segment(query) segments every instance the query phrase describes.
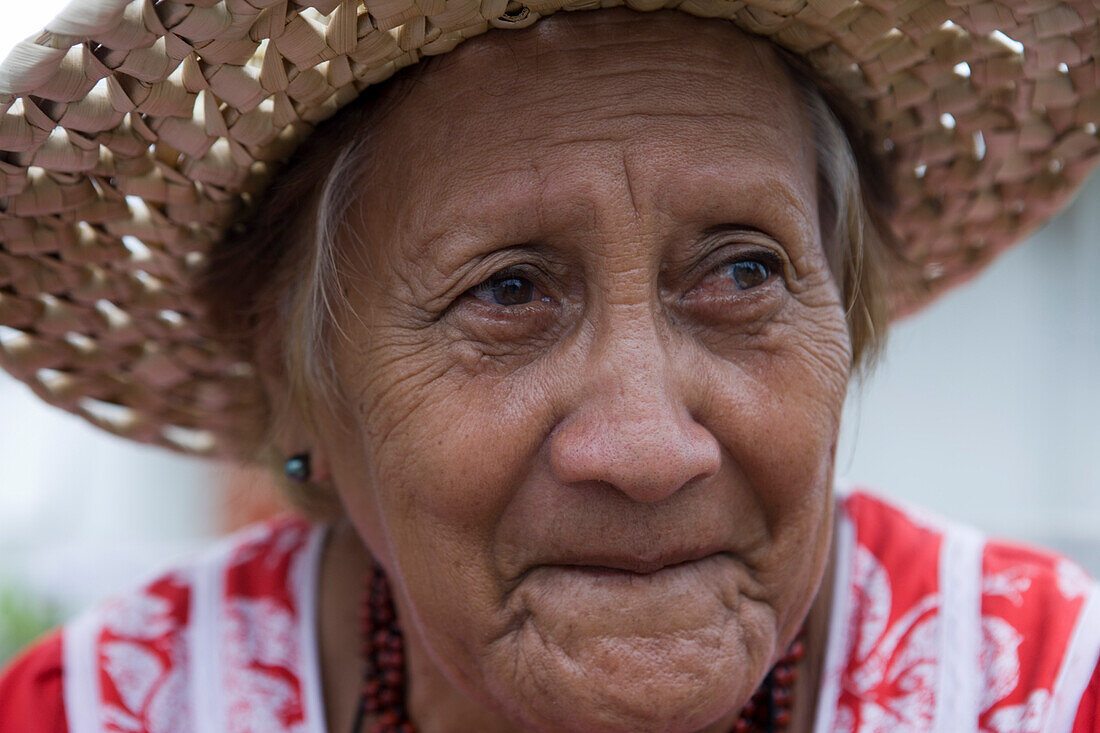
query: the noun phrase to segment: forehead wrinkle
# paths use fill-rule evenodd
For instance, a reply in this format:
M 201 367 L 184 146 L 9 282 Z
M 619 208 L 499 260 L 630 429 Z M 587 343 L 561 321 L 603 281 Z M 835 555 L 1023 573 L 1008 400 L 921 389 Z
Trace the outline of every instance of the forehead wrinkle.
M 704 22 L 671 12 L 642 15 L 628 11 L 603 11 L 598 12 L 601 21 L 594 27 L 579 16 L 554 15 L 523 31 L 475 36 L 448 54 L 432 59 L 433 68 L 418 79 L 418 85 L 438 87 L 427 99 L 441 101 L 440 112 L 450 106 L 442 99 L 475 95 L 484 108 L 523 107 L 537 101 L 590 99 L 583 91 L 593 82 L 612 80 L 611 90 L 628 86 L 647 91 L 659 86 L 669 99 L 685 99 L 684 112 L 697 107 L 722 111 L 722 95 L 707 93 L 719 88 L 740 97 L 758 92 L 795 99 L 795 91 L 777 55 L 767 43 L 746 35 L 731 24 Z M 638 96 L 625 88 L 618 94 L 628 100 Z M 690 40 L 684 35 L 684 23 L 693 26 Z M 657 22 L 651 16 L 668 15 Z M 584 112 L 599 111 L 588 106 Z
M 594 200 L 597 186 L 590 178 L 549 173 L 537 157 L 526 158 L 516 157 L 493 159 L 503 167 L 488 166 L 475 177 L 440 177 L 431 182 L 443 191 L 435 208 L 417 210 L 417 215 L 404 230 L 410 233 L 407 260 L 420 261 L 426 257 L 438 263 L 443 273 L 466 260 L 472 252 L 484 252 L 487 244 L 494 248 L 519 244 L 545 236 L 553 237 L 565 230 L 589 226 L 596 216 Z
M 599 95 L 581 94 L 569 84 L 517 85 L 507 66 L 456 75 L 439 66 L 425 74 L 383 126 L 398 133 L 396 138 L 387 135 L 390 151 L 381 154 L 400 165 L 388 165 L 380 190 L 387 202 L 383 210 L 401 213 L 386 223 L 405 231 L 438 223 L 435 218 L 451 220 L 438 237 L 429 235 L 423 243 L 426 248 L 445 235 L 477 234 L 481 218 L 474 207 L 448 202 L 455 186 L 473 193 L 476 202 L 481 190 L 491 190 L 495 201 L 481 208 L 532 207 L 543 217 L 549 201 L 560 206 L 564 198 L 546 188 L 551 178 L 562 177 L 557 166 L 569 163 L 569 156 L 554 156 L 559 149 L 579 145 L 629 146 L 632 156 L 660 150 L 665 139 L 674 144 L 694 135 L 706 136 L 697 160 L 678 163 L 690 184 L 691 176 L 710 166 L 717 151 L 724 150 L 726 166 L 790 165 L 791 156 L 801 152 L 811 174 L 813 155 L 805 156 L 809 138 L 808 124 L 795 101 L 796 93 L 773 54 L 771 68 L 764 68 L 758 80 L 730 76 L 728 69 L 690 67 L 691 79 L 711 80 L 714 84 L 674 83 L 687 65 L 671 62 L 674 68 L 662 74 L 659 89 L 648 83 L 654 75 L 633 69 L 585 65 L 568 70 L 573 80 L 605 77 Z M 779 186 L 772 194 L 806 214 L 807 202 L 793 190 Z M 486 77 L 507 77 L 515 95 L 487 94 Z M 404 193 L 415 188 L 428 196 L 431 205 L 409 208 Z M 748 63 L 764 65 L 767 49 L 752 45 Z M 744 104 L 766 93 L 774 105 Z M 590 185 L 603 174 L 591 168 L 583 172 Z M 537 59 L 536 73 L 548 72 L 546 58 Z M 807 143 L 791 149 L 791 134 Z M 464 71 L 456 61 L 449 71 Z M 449 108 L 457 103 L 460 114 Z
M 403 230 L 416 233 L 412 243 L 411 258 L 433 257 L 437 249 L 453 242 L 483 238 L 490 235 L 490 227 L 485 223 L 489 219 L 483 212 L 504 207 L 524 208 L 525 193 L 542 189 L 529 160 L 499 157 L 495 160 L 501 167 L 462 168 L 462 175 L 457 178 L 444 174 L 435 179 L 442 190 L 439 206 L 415 207 L 410 211 L 411 219 Z M 447 194 L 456 190 L 486 194 L 472 199 L 462 198 L 460 204 L 448 199 Z M 430 175 L 427 184 L 417 187 L 421 191 L 432 188 Z M 431 227 L 432 222 L 444 222 L 443 226 Z M 398 195 L 399 201 L 404 201 L 406 197 Z
M 658 73 L 665 69 L 699 75 L 727 75 L 733 69 L 744 83 L 756 83 L 768 77 L 768 67 L 776 64 L 776 54 L 768 42 L 745 33 L 731 23 L 689 17 L 674 10 L 642 14 L 618 7 L 585 14 L 562 13 L 553 15 L 522 31 L 478 36 L 443 57 L 440 69 L 468 62 L 481 67 L 482 71 L 501 72 L 500 78 L 513 80 L 522 64 L 532 65 L 537 74 L 552 67 L 569 72 L 583 79 L 606 74 L 607 56 L 614 63 L 621 63 L 627 72 L 641 67 Z
M 635 122 L 641 125 L 663 120 L 671 123 L 716 121 L 733 127 L 745 123 L 768 130 L 790 126 L 792 120 L 779 112 L 798 108 L 791 89 L 776 88 L 772 85 L 739 85 L 702 83 L 696 84 L 682 74 L 639 72 L 637 68 L 613 73 L 594 73 L 589 80 L 558 79 L 554 84 L 520 87 L 505 98 L 496 96 L 481 98 L 476 116 L 489 120 L 518 113 L 527 129 L 538 130 L 540 139 L 557 130 L 571 132 L 605 122 Z M 746 108 L 742 100 L 762 97 L 776 101 L 768 109 Z M 553 110 L 553 119 L 561 124 L 547 124 L 547 110 Z M 440 103 L 437 114 L 446 111 L 446 105 Z M 589 92 L 594 88 L 601 90 L 597 97 Z M 599 85 L 594 85 L 597 78 L 603 79 Z
M 441 167 L 415 166 L 411 185 L 429 196 L 432 206 L 407 207 L 400 186 L 380 186 L 403 214 L 390 222 L 397 231 L 408 232 L 409 259 L 438 258 L 440 249 L 467 241 L 473 245 L 488 238 L 518 239 L 535 224 L 540 232 L 550 234 L 566 226 L 591 225 L 595 205 L 610 178 L 619 178 L 623 159 L 631 160 L 630 178 L 620 190 L 638 197 L 633 204 L 683 217 L 689 212 L 677 212 L 677 200 L 694 200 L 692 216 L 699 216 L 698 200 L 715 199 L 715 217 L 730 209 L 720 193 L 761 204 L 755 208 L 782 217 L 781 209 L 798 211 L 801 219 L 816 222 L 813 207 L 812 174 L 804 181 L 789 180 L 791 145 L 761 142 L 769 127 L 729 126 L 724 135 L 712 135 L 712 142 L 689 151 L 687 159 L 676 142 L 686 134 L 682 125 L 671 125 L 676 137 L 665 136 L 650 123 L 642 126 L 652 134 L 642 136 L 598 129 L 581 136 L 575 128 L 566 136 L 509 134 L 507 140 L 480 138 L 453 159 L 458 165 Z M 556 155 L 558 150 L 569 149 L 592 144 L 598 148 L 581 156 Z M 672 165 L 661 164 L 673 155 L 682 156 Z M 498 216 L 501 209 L 517 213 L 506 217 Z M 626 119 L 624 115 L 609 115 L 608 120 Z M 733 173 L 740 173 L 738 182 L 728 180 Z M 688 196 L 694 189 L 705 196 Z M 516 233 L 500 230 L 502 223 Z
M 720 131 L 726 135 L 735 135 L 743 139 L 743 144 L 774 132 L 775 127 L 752 116 L 733 113 L 684 113 L 679 111 L 657 112 L 648 109 L 634 111 L 612 112 L 606 107 L 594 107 L 588 110 L 580 110 L 556 117 L 562 124 L 549 126 L 535 134 L 518 133 L 508 142 L 524 145 L 538 145 L 553 148 L 579 143 L 630 143 L 637 140 L 639 131 L 657 132 L 662 130 L 681 131 L 685 122 L 715 120 L 726 122 L 733 120 L 756 124 L 732 125 Z M 581 125 L 569 124 L 574 116 L 590 128 L 597 128 L 603 123 L 611 126 L 607 129 L 583 129 Z
M 503 132 L 515 132 L 515 127 L 539 132 L 519 135 L 518 143 L 540 140 L 560 129 L 571 134 L 600 122 L 646 124 L 661 121 L 720 119 L 759 124 L 762 131 L 790 124 L 789 115 L 777 115 L 772 110 L 797 108 L 797 93 L 773 51 L 757 42 L 737 44 L 725 56 L 738 56 L 755 73 L 716 64 L 705 48 L 691 44 L 670 54 L 667 39 L 677 38 L 673 30 L 649 25 L 638 29 L 661 33 L 661 39 L 649 41 L 643 35 L 629 34 L 630 44 L 609 42 L 602 30 L 597 43 L 559 49 L 545 41 L 579 35 L 571 23 L 556 23 L 557 32 L 512 39 L 518 33 L 478 36 L 438 59 L 456 55 L 449 63 L 437 63 L 417 80 L 402 110 L 407 125 L 417 118 L 433 120 L 428 131 L 440 136 L 442 142 L 501 144 L 500 121 L 511 118 L 519 124 Z M 757 105 L 744 112 L 736 101 L 763 96 L 776 102 L 765 110 L 772 119 L 766 119 Z M 635 54 L 649 46 L 660 52 L 660 63 L 652 66 L 639 65 Z M 514 47 L 534 42 L 538 52 L 534 58 L 515 55 Z M 622 16 L 612 13 L 617 24 L 631 29 L 638 15 L 624 11 Z M 598 102 L 585 89 L 601 77 L 615 83 L 599 85 Z M 577 63 L 575 56 L 586 53 L 598 55 L 597 63 Z M 607 54 L 608 46 L 630 48 L 631 53 Z M 699 55 L 704 63 L 689 63 L 684 54 Z M 500 64 L 500 54 L 511 53 L 512 64 Z M 548 109 L 562 124 L 546 124 Z M 533 27 L 557 22 L 556 15 Z M 550 74 L 549 83 L 538 83 L 543 74 Z M 563 63 L 548 63 L 556 55 L 560 55 Z M 731 26 L 727 32 L 746 38 Z M 437 155 L 440 148 L 432 144 L 430 152 Z M 453 114 L 456 107 L 471 114 Z M 587 137 L 605 136 L 584 132 Z
M 777 95 L 769 93 L 764 97 L 775 102 L 765 108 L 745 103 L 746 99 L 760 99 L 764 92 L 748 95 L 729 89 L 693 89 L 683 84 L 654 85 L 642 83 L 637 90 L 626 84 L 600 87 L 600 95 L 580 94 L 566 85 L 552 85 L 536 90 L 528 89 L 498 107 L 493 103 L 478 107 L 475 116 L 484 119 L 477 127 L 518 114 L 520 122 L 513 127 L 501 130 L 491 141 L 482 137 L 479 142 L 497 149 L 512 143 L 521 145 L 554 146 L 579 142 L 630 142 L 642 135 L 684 135 L 686 126 L 697 126 L 693 133 L 703 133 L 716 142 L 720 140 L 758 151 L 790 147 L 788 134 L 809 141 L 812 136 L 800 105 L 787 88 Z M 625 76 L 639 82 L 637 72 Z

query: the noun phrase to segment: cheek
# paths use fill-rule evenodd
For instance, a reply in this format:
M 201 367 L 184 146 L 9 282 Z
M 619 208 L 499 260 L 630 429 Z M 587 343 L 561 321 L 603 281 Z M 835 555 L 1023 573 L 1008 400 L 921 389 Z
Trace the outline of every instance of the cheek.
M 409 349 L 398 345 L 412 343 L 416 334 L 406 333 L 397 338 L 372 338 L 373 349 L 364 355 L 362 373 L 372 375 L 359 390 L 356 423 L 361 439 L 356 451 L 364 457 L 361 475 L 351 477 L 352 489 L 343 491 L 370 497 L 360 511 L 376 514 L 385 553 L 412 596 L 421 599 L 475 596 L 496 599 L 500 592 L 491 561 L 498 522 L 529 472 L 548 421 L 540 414 L 542 399 L 522 374 L 508 379 L 474 378 L 446 345 L 421 344 Z
M 332 446 L 334 480 L 351 520 L 372 554 L 385 568 L 397 595 L 415 601 L 404 606 L 410 623 L 448 661 L 438 666 L 460 676 L 463 670 L 474 669 L 478 649 L 498 632 L 492 624 L 499 607 L 500 588 L 490 566 L 494 527 L 522 470 L 531 439 L 517 420 L 518 410 L 508 409 L 507 398 L 463 377 L 462 370 L 449 365 L 445 351 L 418 339 L 416 329 L 374 329 L 368 347 L 337 353 L 337 370 L 347 402 L 343 420 L 326 431 L 326 443 Z
M 836 443 L 847 386 L 850 354 L 846 322 L 839 306 L 804 310 L 772 325 L 771 332 L 761 336 L 770 343 L 743 363 L 741 382 L 751 393 L 751 398 L 736 397 L 746 402 L 743 410 L 734 410 L 726 424 L 731 438 L 727 444 L 745 473 L 762 513 L 772 540 L 766 556 L 759 563 L 761 581 L 776 592 L 776 608 L 792 611 L 791 618 L 799 618 L 810 602 L 825 559 L 832 527 L 832 479 Z
M 394 588 L 410 601 L 405 608 L 438 668 L 455 684 L 470 691 L 484 687 L 485 654 L 507 633 L 511 617 L 501 608 L 506 589 L 499 564 L 501 521 L 536 462 L 549 420 L 543 416 L 546 399 L 537 379 L 517 374 L 507 379 L 474 377 L 460 365 L 429 374 L 422 359 L 444 363 L 447 357 L 427 351 L 401 358 L 386 357 L 386 369 L 419 376 L 389 381 L 381 374 L 368 396 L 373 400 L 362 421 L 363 442 L 369 455 L 369 490 Z
M 746 439 L 749 446 L 745 460 L 753 462 L 763 479 L 760 485 L 769 488 L 762 492 L 767 503 L 775 503 L 774 511 L 797 518 L 796 508 L 801 494 L 828 489 L 833 458 L 847 386 L 850 354 L 846 324 L 840 309 L 836 307 L 795 314 L 774 324 L 775 347 L 763 349 L 752 363 L 754 382 L 759 385 L 754 408 L 757 428 Z
M 450 524 L 468 531 L 482 533 L 510 500 L 509 488 L 520 481 L 530 455 L 536 450 L 541 436 L 538 417 L 529 395 L 502 389 L 503 384 L 464 378 L 459 369 L 452 369 L 429 380 L 410 379 L 376 399 L 372 415 L 389 417 L 374 422 L 368 419 L 364 426 L 365 440 L 372 455 L 372 472 L 384 510 L 410 524 L 417 520 Z M 407 361 L 396 361 L 393 368 L 409 365 Z

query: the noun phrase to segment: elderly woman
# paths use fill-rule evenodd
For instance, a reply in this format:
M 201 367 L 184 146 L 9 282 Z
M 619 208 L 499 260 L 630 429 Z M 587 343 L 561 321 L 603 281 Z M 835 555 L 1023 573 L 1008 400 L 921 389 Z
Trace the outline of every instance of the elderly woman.
M 87 613 L 27 653 L 0 682 L 0 729 L 7 731 L 905 731 L 1100 731 L 1100 594 L 1071 562 L 903 512 L 865 494 L 834 495 L 834 452 L 847 383 L 881 343 L 886 322 L 966 277 L 1064 202 L 1100 151 L 1096 6 L 1083 3 L 863 6 L 856 3 L 679 2 L 685 13 L 618 10 L 550 15 L 557 3 L 437 2 L 102 1 L 76 5 L 4 65 L 0 294 L 5 366 L 47 398 L 131 438 L 225 455 L 278 454 L 294 495 L 319 521 L 282 518 L 245 532 L 198 560 Z

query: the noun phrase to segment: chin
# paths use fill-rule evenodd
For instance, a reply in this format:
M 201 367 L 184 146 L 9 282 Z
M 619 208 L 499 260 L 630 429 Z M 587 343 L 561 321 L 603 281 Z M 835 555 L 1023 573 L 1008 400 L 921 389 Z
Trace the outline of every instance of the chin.
M 543 638 L 531 639 L 534 649 L 528 648 L 513 668 L 516 673 L 508 689 L 509 716 L 525 730 L 546 731 L 583 731 L 587 733 L 687 733 L 703 729 L 722 719 L 733 717 L 747 701 L 766 671 L 766 661 L 749 664 L 740 648 L 729 648 L 729 640 L 713 636 L 708 638 L 620 638 L 591 640 L 566 654 L 562 649 L 549 647 Z

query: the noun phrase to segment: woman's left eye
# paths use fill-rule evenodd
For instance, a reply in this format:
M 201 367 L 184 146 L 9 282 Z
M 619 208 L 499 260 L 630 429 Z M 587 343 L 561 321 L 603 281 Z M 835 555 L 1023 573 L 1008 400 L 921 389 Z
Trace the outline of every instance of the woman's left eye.
M 752 256 L 719 265 L 714 272 L 715 276 L 732 283 L 738 291 L 748 291 L 766 284 L 779 269 L 778 264 L 763 256 Z

